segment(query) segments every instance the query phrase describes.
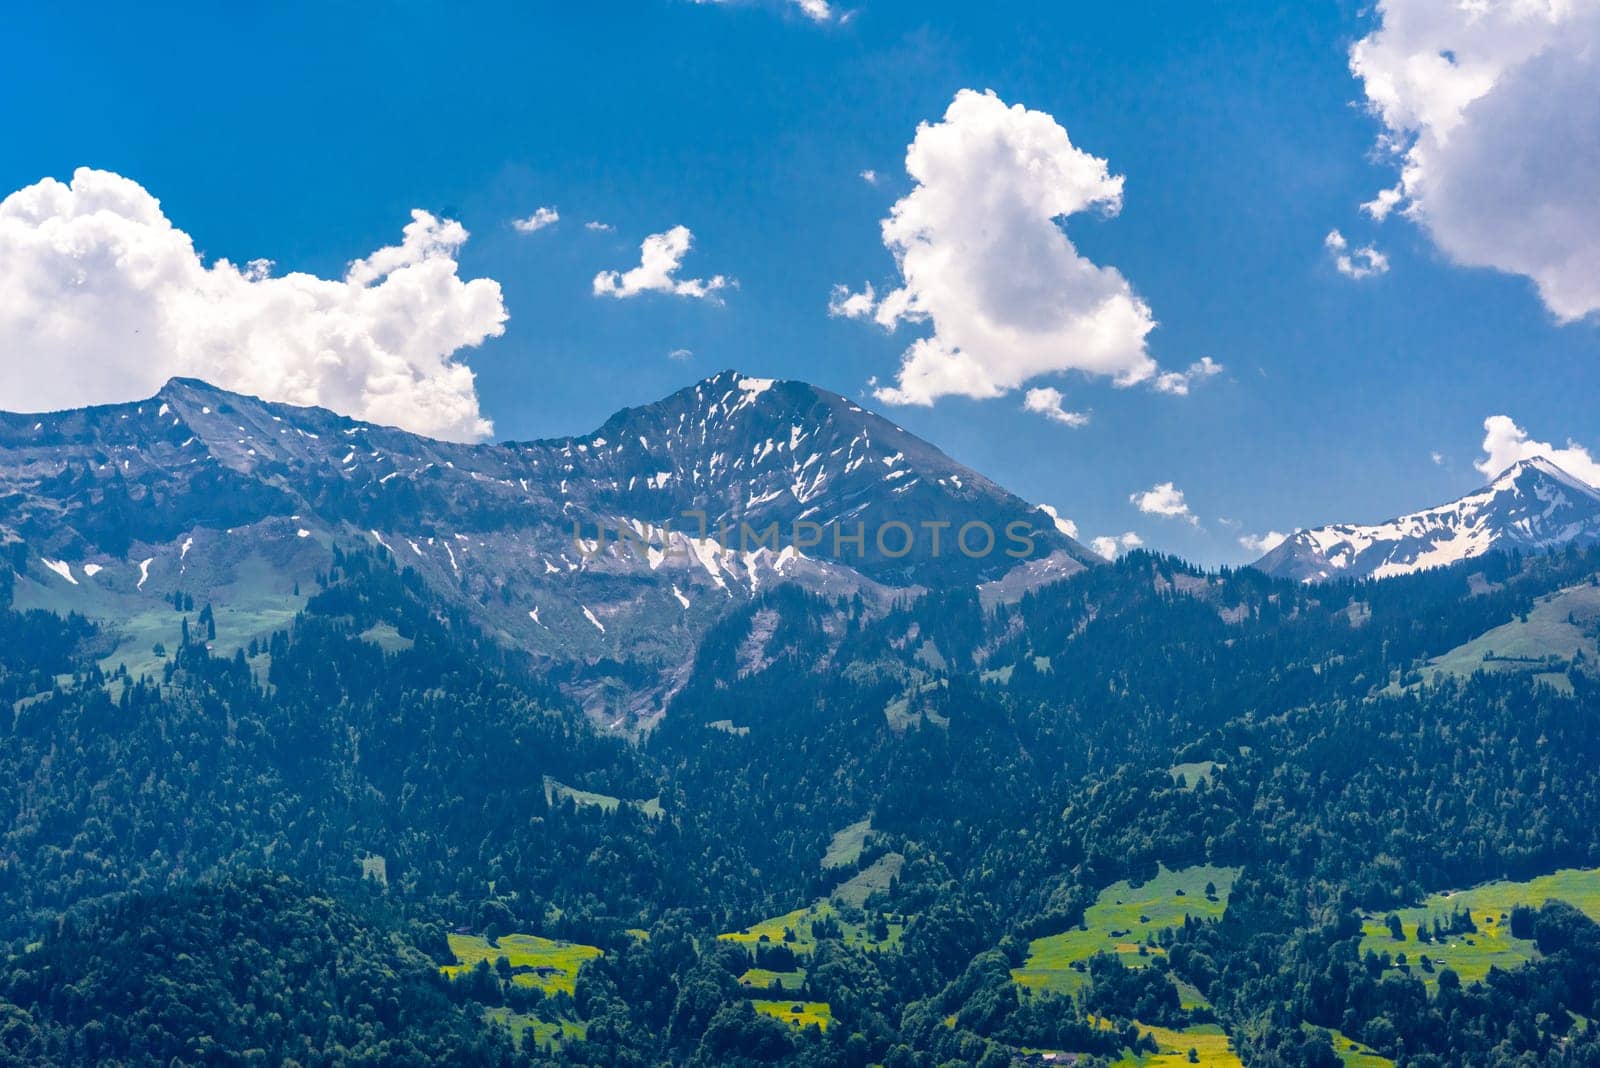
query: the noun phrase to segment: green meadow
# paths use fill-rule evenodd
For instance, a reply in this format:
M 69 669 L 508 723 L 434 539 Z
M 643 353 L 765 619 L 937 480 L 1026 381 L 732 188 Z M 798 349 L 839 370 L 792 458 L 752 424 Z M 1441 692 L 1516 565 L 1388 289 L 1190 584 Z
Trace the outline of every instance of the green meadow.
M 830 900 L 837 900 L 858 908 L 862 907 L 870 896 L 874 893 L 887 891 L 904 866 L 905 857 L 898 853 L 889 853 L 880 858 L 835 889 Z
M 871 821 L 870 817 L 835 832 L 821 862 L 823 869 L 852 865 L 858 861 L 871 831 Z
M 450 933 L 448 937 L 449 947 L 459 963 L 442 967 L 441 971 L 451 978 L 470 970 L 481 960 L 488 960 L 492 966 L 497 959 L 505 958 L 513 971 L 513 983 L 519 986 L 539 988 L 547 994 L 562 992 L 573 994 L 578 970 L 585 962 L 602 956 L 603 952 L 597 947 L 548 939 L 536 935 L 508 934 L 499 937 L 495 946 L 481 936 Z
M 805 968 L 782 972 L 759 968 L 750 968 L 738 978 L 741 985 L 753 991 L 761 991 L 770 990 L 775 981 L 785 991 L 797 990 L 803 985 L 806 973 Z
M 1126 1055 L 1114 1063 L 1114 1068 L 1176 1068 L 1181 1065 L 1197 1064 L 1209 1068 L 1242 1068 L 1242 1063 L 1225 1032 L 1218 1025 L 1197 1025 L 1179 1030 L 1137 1024 L 1140 1030 L 1149 1034 L 1156 1040 L 1159 1050 L 1156 1054 Z M 1192 1061 L 1188 1055 L 1190 1050 L 1195 1051 L 1196 1058 Z
M 1580 654 L 1592 664 L 1600 654 L 1595 635 L 1595 624 L 1600 621 L 1600 587 L 1584 584 L 1553 592 L 1537 599 L 1525 616 L 1493 629 L 1427 662 L 1421 670 L 1425 680 L 1437 673 L 1465 677 L 1480 671 L 1533 673 L 1559 688 L 1570 691 L 1569 666 Z
M 209 643 L 217 656 L 230 656 L 254 639 L 264 640 L 290 625 L 308 598 L 294 592 L 294 578 L 260 555 L 252 553 L 237 560 L 227 573 L 194 574 L 188 583 L 180 576 L 176 585 L 191 592 L 197 605 L 193 612 L 180 613 L 153 584 L 138 590 L 138 564 L 118 561 L 92 576 L 75 567 L 76 586 L 52 576 L 39 580 L 22 575 L 15 584 L 13 603 L 18 610 L 42 609 L 64 615 L 74 611 L 105 626 L 109 640 L 97 662 L 107 674 L 125 664 L 132 676 L 160 676 L 166 661 L 180 641 L 182 621 L 187 615 L 191 629 L 196 628 L 199 611 L 208 602 L 213 604 L 217 639 Z M 154 652 L 158 643 L 167 649 L 167 657 Z M 309 571 L 305 577 L 308 588 L 312 580 Z
M 1395 941 L 1385 923 L 1386 916 L 1367 916 L 1360 948 L 1363 957 L 1368 951 L 1397 958 L 1404 953 L 1409 973 L 1422 979 L 1430 991 L 1436 988 L 1438 971 L 1446 966 L 1456 972 L 1465 984 L 1484 979 L 1492 966 L 1504 970 L 1516 968 L 1534 959 L 1538 953 L 1532 940 L 1515 938 L 1509 928 L 1509 913 L 1515 905 L 1537 908 L 1551 898 L 1565 901 L 1600 922 L 1600 869 L 1570 869 L 1522 882 L 1497 881 L 1468 890 L 1431 895 L 1421 906 L 1397 911 L 1406 941 Z M 1445 935 L 1443 941 L 1421 942 L 1416 938 L 1417 925 L 1438 919 L 1447 924 L 1453 911 L 1469 910 L 1478 931 Z M 1424 955 L 1434 968 L 1431 972 L 1420 966 Z
M 623 800 L 613 796 L 577 789 L 564 784 L 546 775 L 544 784 L 547 803 L 553 805 L 563 801 L 570 801 L 579 807 L 597 807 L 608 813 L 616 811 L 621 805 L 626 804 L 649 816 L 659 816 L 661 812 L 659 798 L 653 798 L 645 801 Z
M 1328 1033 L 1336 1054 L 1346 1068 L 1394 1068 L 1394 1061 L 1379 1055 L 1336 1030 L 1330 1030 Z
M 1182 784 L 1183 788 L 1193 790 L 1202 780 L 1209 783 L 1219 765 L 1214 761 L 1209 760 L 1178 764 L 1169 769 L 1174 781 Z
M 1071 994 L 1086 982 L 1087 960 L 1102 952 L 1115 954 L 1127 964 L 1138 967 L 1142 962 L 1141 948 L 1149 955 L 1160 955 L 1165 951 L 1146 943 L 1147 938 L 1159 931 L 1182 926 L 1186 915 L 1208 921 L 1220 919 L 1226 909 L 1229 894 L 1239 869 L 1213 866 L 1197 866 L 1174 872 L 1161 866 L 1155 878 L 1135 888 L 1127 880 L 1108 886 L 1085 912 L 1081 927 L 1032 941 L 1024 965 L 1012 971 L 1014 979 L 1024 987 Z M 1179 990 L 1184 1004 L 1201 1004 L 1198 992 Z M 1208 899 L 1204 890 L 1209 882 L 1215 889 L 1215 897 Z
M 842 941 L 850 946 L 867 950 L 891 949 L 897 946 L 904 929 L 904 922 L 888 922 L 888 936 L 881 941 L 875 940 L 865 924 L 852 923 L 845 920 L 838 909 L 830 901 L 819 901 L 809 906 L 756 923 L 740 931 L 719 934 L 717 938 L 746 946 L 753 951 L 760 944 L 787 944 L 796 954 L 809 954 L 815 949 L 816 941 L 812 927 L 813 923 L 830 920 L 839 923 Z
M 525 1030 L 531 1027 L 534 1031 L 535 1045 L 542 1048 L 579 1041 L 586 1037 L 587 1025 L 582 1022 L 563 1019 L 557 1022 L 549 1022 L 529 1014 L 515 1013 L 504 1007 L 485 1009 L 484 1019 L 507 1028 L 511 1033 L 515 1045 L 521 1049 Z
M 757 1012 L 767 1015 L 800 1028 L 814 1025 L 826 1032 L 832 1021 L 831 1008 L 827 1002 L 797 1002 L 786 1000 L 754 1000 L 752 1003 Z

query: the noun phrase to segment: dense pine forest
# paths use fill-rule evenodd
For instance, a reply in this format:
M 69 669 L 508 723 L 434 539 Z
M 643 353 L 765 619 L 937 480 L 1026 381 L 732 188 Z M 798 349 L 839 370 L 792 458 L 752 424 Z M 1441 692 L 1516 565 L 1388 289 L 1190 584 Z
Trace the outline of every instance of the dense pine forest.
M 1089 1065 L 1153 1056 L 1163 1035 L 1223 1036 L 1247 1065 L 1600 1065 L 1600 930 L 1579 901 L 1551 898 L 1492 913 L 1440 906 L 1428 919 L 1405 918 L 1450 890 L 1600 866 L 1600 675 L 1585 653 L 1518 671 L 1440 659 L 1489 631 L 1524 620 L 1553 594 L 1600 586 L 1600 548 L 1526 558 L 1496 554 L 1452 569 L 1374 582 L 1306 586 L 1139 552 L 997 606 L 956 590 L 881 608 L 776 584 L 714 626 L 657 728 L 635 742 L 598 731 L 542 671 L 438 599 L 387 551 L 345 547 L 290 626 L 227 657 L 207 649 L 218 623 L 208 605 L 176 595 L 159 674 L 105 668 L 101 628 L 80 617 L 8 610 L 0 618 L 0 692 L 13 712 L 0 742 L 0 1059 L 9 1064 L 177 1064 L 1008 1065 L 1059 1051 Z M 1433 958 L 1492 937 L 1523 955 L 1470 975 Z M 1120 907 L 1136 912 L 1082 958 L 1050 967 L 1048 949 L 1100 936 L 1099 917 Z M 1569 625 L 1593 646 L 1597 623 L 1574 613 Z M 660 665 L 603 664 L 618 677 Z M 1162 902 L 1133 903 L 1172 877 Z

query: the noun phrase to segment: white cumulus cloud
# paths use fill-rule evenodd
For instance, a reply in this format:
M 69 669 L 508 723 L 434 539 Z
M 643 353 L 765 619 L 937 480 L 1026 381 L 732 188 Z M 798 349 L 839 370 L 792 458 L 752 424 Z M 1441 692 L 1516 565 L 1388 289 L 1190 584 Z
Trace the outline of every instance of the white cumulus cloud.
M 715 298 L 715 293 L 734 283 L 720 274 L 707 279 L 676 277 L 683 259 L 692 245 L 692 233 L 687 227 L 680 225 L 662 233 L 650 235 L 641 243 L 641 265 L 626 271 L 602 271 L 593 279 L 593 290 L 596 296 L 609 296 L 619 299 L 629 298 L 648 292 L 655 292 L 700 299 Z
M 1153 385 L 1157 391 L 1178 395 L 1187 395 L 1191 387 L 1195 383 L 1220 374 L 1225 370 L 1224 366 L 1207 356 L 1193 363 L 1182 372 L 1162 372 L 1155 379 Z
M 1044 416 L 1048 420 L 1073 428 L 1081 428 L 1089 423 L 1089 414 L 1066 409 L 1064 405 L 1065 399 L 1061 391 L 1052 387 L 1040 387 L 1027 390 L 1025 395 L 1024 406 L 1025 410 Z
M 942 396 L 998 397 L 1037 377 L 1069 371 L 1110 376 L 1123 386 L 1151 378 L 1158 368 L 1146 349 L 1146 336 L 1156 325 L 1150 309 L 1115 268 L 1096 265 L 1080 254 L 1061 225 L 1064 218 L 1091 210 L 1111 216 L 1121 208 L 1123 179 L 1110 173 L 1106 162 L 1077 148 L 1051 114 L 1003 103 L 995 94 L 961 90 L 938 123 L 922 123 L 906 153 L 906 168 L 915 188 L 895 204 L 882 224 L 883 243 L 895 256 L 902 284 L 877 300 L 869 288 L 857 294 L 836 288 L 831 304 L 836 313 L 871 318 L 888 330 L 904 323 L 931 324 L 931 333 L 913 342 L 903 355 L 895 386 L 878 388 L 876 397 L 890 403 L 929 405 Z
M 1162 517 L 1183 519 L 1197 526 L 1199 522 L 1198 517 L 1192 514 L 1183 492 L 1175 487 L 1174 482 L 1156 483 L 1150 490 L 1130 494 L 1130 501 L 1143 513 Z
M 783 0 L 784 5 L 796 11 L 813 22 L 824 23 L 836 20 L 843 22 L 847 16 L 839 14 L 828 0 Z M 746 0 L 693 0 L 698 4 L 731 5 L 746 2 Z
M 1141 537 L 1134 532 L 1128 531 L 1119 536 L 1101 536 L 1093 538 L 1089 545 L 1098 555 L 1108 560 L 1113 560 L 1127 551 L 1141 547 L 1144 543 Z
M 45 410 L 148 397 L 170 376 L 199 377 L 221 387 L 288 403 L 322 405 L 350 415 L 440 437 L 469 441 L 492 433 L 491 424 L 480 414 L 473 373 L 455 355 L 503 332 L 507 315 L 497 281 L 460 278 L 456 256 L 469 234 L 456 222 L 415 210 L 400 243 L 352 262 L 341 280 L 295 272 L 273 278 L 269 260 L 252 260 L 242 268 L 223 258 L 206 265 L 189 235 L 169 222 L 156 198 L 131 179 L 87 168 L 76 171 L 68 184 L 47 177 L 0 200 L 0 403 L 11 409 Z
M 540 206 L 529 216 L 512 220 L 512 225 L 519 233 L 531 234 L 557 223 L 560 219 L 559 212 L 554 208 L 546 206 Z
M 1246 534 L 1238 537 L 1238 543 L 1245 549 L 1251 552 L 1263 555 L 1271 551 L 1287 540 L 1288 535 L 1269 529 L 1266 533 L 1259 535 Z
M 1352 47 L 1349 68 L 1362 83 L 1369 108 L 1384 127 L 1380 144 L 1398 158 L 1399 182 L 1362 207 L 1376 219 L 1398 210 L 1422 226 L 1447 257 L 1462 265 L 1491 268 L 1531 278 L 1548 310 L 1566 322 L 1600 309 L 1600 200 L 1595 179 L 1600 163 L 1600 0 L 1379 0 L 1377 27 Z
M 1550 443 L 1531 440 L 1527 432 L 1506 415 L 1494 415 L 1484 421 L 1485 437 L 1482 445 L 1485 456 L 1474 465 L 1483 474 L 1492 478 L 1519 461 L 1542 457 L 1547 458 L 1568 473 L 1595 487 L 1600 487 L 1600 462 L 1583 446 L 1570 440 L 1565 447 L 1558 447 Z
M 1041 504 L 1037 508 L 1049 517 L 1058 531 L 1070 538 L 1077 539 L 1079 535 L 1079 528 L 1074 521 L 1060 515 L 1057 509 L 1047 504 Z
M 1329 252 L 1338 271 L 1350 279 L 1360 279 L 1385 273 L 1389 270 L 1388 257 L 1371 244 L 1351 249 L 1347 240 L 1337 228 L 1329 232 L 1324 240 L 1324 246 Z

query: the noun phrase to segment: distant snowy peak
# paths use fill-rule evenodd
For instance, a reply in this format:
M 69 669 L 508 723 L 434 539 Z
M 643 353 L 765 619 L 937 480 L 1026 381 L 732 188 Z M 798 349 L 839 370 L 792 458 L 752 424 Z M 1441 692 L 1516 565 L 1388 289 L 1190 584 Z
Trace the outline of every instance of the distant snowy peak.
M 1374 525 L 1333 525 L 1297 532 L 1253 565 L 1270 575 L 1310 582 L 1347 578 L 1383 578 L 1446 566 L 1496 550 L 1545 551 L 1568 544 L 1600 541 L 1600 491 L 1541 456 L 1513 464 L 1481 489 L 1453 502 Z

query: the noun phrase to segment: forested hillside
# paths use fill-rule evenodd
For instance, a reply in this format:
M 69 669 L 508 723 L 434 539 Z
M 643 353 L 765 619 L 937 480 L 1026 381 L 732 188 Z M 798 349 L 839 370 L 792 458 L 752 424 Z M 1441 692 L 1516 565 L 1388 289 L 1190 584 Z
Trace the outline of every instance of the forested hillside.
M 544 670 L 449 605 L 387 550 L 345 545 L 306 589 L 304 607 L 284 629 L 224 656 L 211 606 L 175 597 L 156 674 L 104 669 L 104 626 L 38 611 L 0 615 L 0 690 L 12 711 L 0 748 L 0 919 L 9 957 L 0 982 L 0 1049 L 9 1063 L 281 1063 L 999 1065 L 1057 1050 L 1091 1064 L 1186 1059 L 1250 1065 L 1600 1063 L 1599 1013 L 1600 691 L 1586 591 L 1600 587 L 1600 549 L 1544 557 L 1490 556 L 1457 568 L 1376 582 L 1306 586 L 1139 553 L 988 608 L 975 592 L 935 592 L 884 607 L 773 584 L 709 628 L 661 724 L 638 744 L 598 733 Z M 1451 653 L 1494 629 L 1542 626 L 1548 604 L 1570 605 L 1571 654 L 1464 661 Z M 1499 911 L 1456 910 L 1439 893 L 1508 879 Z

